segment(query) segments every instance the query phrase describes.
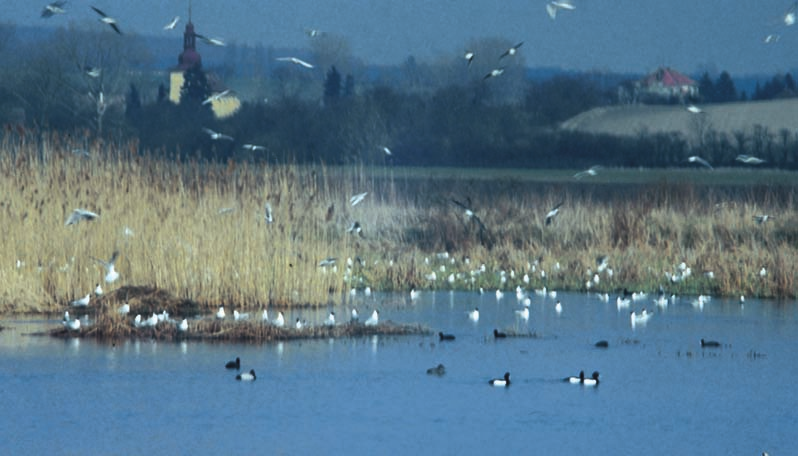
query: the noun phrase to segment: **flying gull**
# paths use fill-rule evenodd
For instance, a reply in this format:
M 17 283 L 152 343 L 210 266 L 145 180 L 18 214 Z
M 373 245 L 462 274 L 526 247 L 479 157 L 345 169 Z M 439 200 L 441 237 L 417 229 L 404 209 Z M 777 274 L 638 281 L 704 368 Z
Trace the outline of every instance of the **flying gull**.
M 481 230 L 488 230 L 484 224 L 481 220 L 470 207 L 470 199 L 466 201 L 469 203 L 467 204 L 459 201 L 453 198 L 451 198 L 452 203 L 458 206 L 463 209 L 466 217 L 473 220 L 477 223 Z
M 216 93 L 212 95 L 205 99 L 202 103 L 202 105 L 208 104 L 221 99 L 230 93 L 230 89 L 225 89 L 224 91 Z
M 101 68 L 97 67 L 88 66 L 84 66 L 84 71 L 87 76 L 94 78 L 98 78 L 101 74 Z
M 272 208 L 269 202 L 265 202 L 265 213 L 264 218 L 266 222 L 270 224 L 274 222 L 273 217 Z
M 278 61 L 282 61 L 292 63 L 311 69 L 315 67 L 311 64 L 307 62 L 296 57 L 280 57 L 275 59 Z
M 552 208 L 547 214 L 545 218 L 545 225 L 550 225 L 554 218 L 559 212 L 559 208 L 561 207 L 563 203 L 561 202 Z
M 709 162 L 699 156 L 691 156 L 686 160 L 691 163 L 696 163 L 706 167 L 710 169 L 714 169 L 713 168 Z
M 469 67 L 473 61 L 474 57 L 475 57 L 475 53 L 471 51 L 466 51 L 463 56 L 464 57 L 466 61 L 467 60 Z
M 67 2 L 65 1 L 55 1 L 45 6 L 42 11 L 41 16 L 43 18 L 48 18 L 56 14 L 63 14 L 67 11 L 63 8 Z
M 84 220 L 90 221 L 95 219 L 99 217 L 99 214 L 83 209 L 78 208 L 74 210 L 67 219 L 65 225 L 66 226 L 72 225 Z
M 551 19 L 555 19 L 557 14 L 558 10 L 562 9 L 565 10 L 571 10 L 569 11 L 575 10 L 575 6 L 568 1 L 551 1 L 546 5 L 546 9 Z
M 206 43 L 210 45 L 222 47 L 227 45 L 225 43 L 222 39 L 216 38 L 207 37 L 203 35 L 197 34 L 195 32 L 195 36 L 201 39 Z
M 500 56 L 500 59 L 505 57 L 508 56 L 513 56 L 518 52 L 518 48 L 520 48 L 523 44 L 523 42 L 520 42 L 514 46 L 511 47 Z
M 572 176 L 577 179 L 580 179 L 587 176 L 596 176 L 598 173 L 598 171 L 601 167 L 598 165 L 594 165 L 588 169 L 577 173 Z
M 783 21 L 786 26 L 791 26 L 795 24 L 797 19 L 796 14 L 796 10 L 798 7 L 798 2 L 795 2 L 783 16 Z
M 180 19 L 180 16 L 175 16 L 170 22 L 163 27 L 164 30 L 171 30 L 175 28 Z
M 687 111 L 693 114 L 699 114 L 704 113 L 704 111 L 696 105 L 691 104 L 686 107 Z
M 765 162 L 765 160 L 759 158 L 754 156 L 742 154 L 741 154 L 737 156 L 735 160 L 744 163 L 744 164 L 757 165 L 761 164 Z
M 484 76 L 483 80 L 484 80 L 502 75 L 504 71 L 504 68 L 497 68 L 492 70 L 488 73 L 488 74 Z
M 364 193 L 357 194 L 353 196 L 349 199 L 350 205 L 354 207 L 358 204 L 363 201 L 368 194 L 368 192 L 362 192 Z
M 105 281 L 110 284 L 116 281 L 119 277 L 119 273 L 115 269 L 115 263 L 119 255 L 119 251 L 114 251 L 111 257 L 108 261 L 104 261 L 93 257 L 91 258 L 103 265 L 106 271 Z
M 306 27 L 305 32 L 309 37 L 313 38 L 320 37 L 326 34 L 327 33 L 323 31 L 318 29 L 307 28 Z
M 258 145 L 252 144 L 246 144 L 242 145 L 242 149 L 253 151 L 264 151 L 266 150 L 265 146 Z
M 105 24 L 109 25 L 115 32 L 121 35 L 122 33 L 118 27 L 116 19 L 107 15 L 107 14 L 92 5 L 91 7 L 94 11 L 102 17 L 99 20 Z
M 222 139 L 231 141 L 235 140 L 232 137 L 219 133 L 207 128 L 203 128 L 203 131 L 210 135 L 211 139 L 216 140 L 220 140 Z

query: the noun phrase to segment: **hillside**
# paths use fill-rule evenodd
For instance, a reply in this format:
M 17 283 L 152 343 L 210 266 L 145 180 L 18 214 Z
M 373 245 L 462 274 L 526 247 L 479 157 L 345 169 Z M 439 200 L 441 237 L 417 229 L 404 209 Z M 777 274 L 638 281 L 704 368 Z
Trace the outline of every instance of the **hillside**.
M 768 101 L 701 105 L 703 113 L 695 114 L 687 111 L 683 106 L 663 105 L 627 105 L 596 108 L 582 113 L 562 123 L 561 130 L 608 134 L 622 136 L 634 136 L 644 133 L 678 132 L 690 141 L 694 141 L 700 133 L 712 130 L 729 135 L 740 130 L 750 136 L 756 126 L 766 127 L 770 135 L 778 135 L 780 130 L 786 129 L 792 133 L 798 130 L 798 99 L 785 99 Z

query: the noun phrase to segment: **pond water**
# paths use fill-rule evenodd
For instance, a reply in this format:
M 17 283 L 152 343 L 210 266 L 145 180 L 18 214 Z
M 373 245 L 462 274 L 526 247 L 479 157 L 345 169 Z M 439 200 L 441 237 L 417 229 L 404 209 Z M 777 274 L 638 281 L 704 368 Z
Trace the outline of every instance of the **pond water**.
M 437 335 L 296 341 L 253 345 L 132 341 L 112 345 L 86 340 L 62 340 L 26 334 L 59 325 L 60 321 L 3 320 L 0 335 L 0 387 L 3 399 L 0 454 L 109 454 L 254 452 L 262 454 L 370 454 L 379 453 L 498 454 L 507 452 L 629 454 L 796 454 L 798 443 L 794 433 L 798 417 L 798 398 L 791 389 L 798 376 L 798 316 L 795 303 L 712 300 L 699 310 L 687 298 L 658 309 L 650 299 L 632 304 L 631 309 L 654 308 L 656 313 L 645 325 L 630 326 L 629 309 L 618 310 L 614 301 L 605 303 L 592 296 L 561 293 L 562 313 L 556 313 L 554 299 L 533 298 L 527 323 L 513 313 L 522 307 L 511 292 L 498 302 L 494 294 L 428 292 L 412 303 L 402 295 L 382 294 L 354 299 L 362 316 L 379 307 L 381 320 L 428 325 Z M 237 382 L 223 364 L 240 356 L 243 371 L 256 370 L 256 382 Z M 600 371 L 600 385 L 594 388 L 562 382 L 563 377 Z M 510 388 L 493 388 L 487 381 L 507 371 L 512 374 Z M 493 328 L 537 335 L 496 340 Z M 426 370 L 441 363 L 447 368 L 444 376 L 427 375 Z M 701 348 L 700 338 L 719 341 L 721 348 Z M 321 322 L 327 310 L 314 314 L 307 311 L 301 317 Z M 470 322 L 466 311 L 480 307 L 480 321 Z M 457 340 L 439 342 L 437 331 L 455 334 Z M 607 350 L 593 347 L 601 339 L 609 341 Z M 336 314 L 349 315 L 343 306 Z

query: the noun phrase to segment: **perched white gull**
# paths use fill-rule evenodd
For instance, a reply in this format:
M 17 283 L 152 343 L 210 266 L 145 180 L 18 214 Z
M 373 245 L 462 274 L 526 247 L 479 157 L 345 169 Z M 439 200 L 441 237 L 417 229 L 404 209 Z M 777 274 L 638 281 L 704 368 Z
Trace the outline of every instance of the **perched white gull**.
M 525 321 L 529 321 L 529 308 L 527 307 L 522 308 L 524 309 L 519 310 L 515 310 L 515 314 L 519 317 Z
M 311 69 L 315 67 L 311 64 L 307 62 L 296 57 L 280 57 L 275 60 L 280 61 L 289 62 L 307 68 Z
M 687 161 L 691 163 L 696 163 L 706 167 L 710 169 L 714 169 L 713 168 L 709 162 L 699 156 L 691 156 L 689 157 L 688 157 Z
M 476 322 L 479 320 L 479 316 L 480 316 L 478 308 L 476 308 L 473 310 L 468 312 L 468 317 L 471 321 Z
M 559 210 L 563 203 L 561 202 L 552 208 L 547 214 L 545 218 L 545 225 L 550 225 L 553 220 L 559 212 Z
M 248 320 L 250 316 L 249 313 L 241 313 L 236 310 L 234 310 L 234 320 L 237 321 L 241 321 Z
M 81 322 L 80 319 L 76 318 L 73 320 L 69 320 L 64 322 L 64 325 L 70 330 L 75 331 L 79 330 L 81 326 Z
M 121 315 L 125 315 L 129 314 L 130 310 L 130 307 L 128 303 L 126 303 L 124 304 L 118 308 L 118 313 Z
M 91 293 L 87 293 L 87 295 L 82 298 L 75 300 L 71 301 L 70 305 L 74 307 L 84 307 L 88 306 L 90 301 Z
M 188 330 L 188 324 L 187 319 L 183 319 L 177 326 L 177 330 L 180 332 L 187 332 Z
M 357 194 L 351 197 L 350 197 L 349 201 L 351 206 L 354 206 L 358 204 L 363 201 L 368 194 L 368 192 L 362 192 L 364 193 Z
M 180 16 L 174 16 L 174 18 L 167 24 L 162 28 L 165 30 L 171 30 L 175 28 L 180 19 Z
M 100 283 L 97 283 L 96 288 L 95 286 L 94 292 L 96 296 L 102 296 L 103 294 L 103 290 Z
M 280 328 L 284 327 L 285 323 L 284 315 L 282 311 L 279 311 L 278 314 L 277 318 L 273 321 L 275 326 Z
M 230 93 L 230 89 L 226 89 L 222 91 L 214 94 L 213 94 L 207 98 L 202 102 L 202 105 L 208 104 L 214 102 L 212 101 L 217 101 L 226 96 Z
M 207 128 L 203 128 L 203 131 L 209 135 L 213 140 L 220 140 L 222 139 L 231 141 L 235 140 L 232 137 L 219 133 Z
M 744 163 L 744 164 L 757 165 L 761 164 L 765 162 L 765 160 L 759 158 L 754 156 L 743 154 L 741 154 L 737 156 L 735 160 Z
M 508 56 L 513 56 L 517 53 L 519 48 L 523 45 L 523 42 L 519 42 L 519 43 L 513 46 L 512 46 L 499 57 L 500 59 L 505 57 Z
M 365 321 L 365 325 L 368 326 L 375 326 L 378 324 L 379 320 L 379 312 L 375 309 L 372 313 L 372 315 Z
M 114 251 L 111 257 L 108 261 L 104 261 L 93 257 L 91 257 L 93 260 L 98 262 L 103 265 L 106 271 L 106 274 L 104 279 L 106 283 L 110 284 L 115 282 L 119 277 L 119 273 L 115 269 L 115 263 L 118 257 L 119 253 L 118 251 Z
M 219 319 L 224 319 L 226 315 L 223 305 L 222 307 L 221 305 L 216 313 L 216 318 Z
M 67 11 L 62 7 L 68 2 L 64 1 L 55 1 L 45 6 L 42 11 L 41 16 L 43 18 L 48 18 L 56 14 L 63 14 Z
M 325 326 L 334 326 L 335 324 L 335 313 L 331 311 L 325 320 L 324 323 Z
M 569 11 L 575 10 L 575 6 L 568 1 L 564 1 L 560 0 L 561 1 L 552 1 L 546 4 L 546 8 L 547 12 L 551 18 L 551 19 L 555 19 L 557 14 L 558 10 L 562 9 L 565 10 L 571 10 Z
M 351 322 L 355 322 L 359 321 L 359 317 L 358 312 L 356 308 L 352 308 L 351 311 L 351 315 L 350 320 Z
M 65 226 L 67 226 L 78 223 L 84 220 L 90 221 L 95 219 L 99 217 L 99 214 L 83 209 L 77 208 L 79 209 L 74 209 L 70 215 L 65 222 Z
M 105 24 L 109 25 L 115 32 L 121 35 L 122 33 L 118 27 L 116 19 L 107 15 L 107 14 L 92 5 L 91 7 L 94 11 L 101 16 L 99 20 Z

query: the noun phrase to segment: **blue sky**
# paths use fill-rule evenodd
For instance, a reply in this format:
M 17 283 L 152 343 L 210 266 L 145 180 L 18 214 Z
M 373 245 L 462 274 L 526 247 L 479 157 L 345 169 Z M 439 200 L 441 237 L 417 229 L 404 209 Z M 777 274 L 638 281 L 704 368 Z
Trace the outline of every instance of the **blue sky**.
M 304 48 L 309 44 L 304 28 L 316 28 L 346 37 L 351 45 L 353 54 L 368 63 L 386 64 L 401 63 L 409 55 L 428 60 L 460 54 L 471 40 L 487 37 L 505 38 L 512 42 L 524 41 L 523 55 L 528 66 L 545 66 L 582 70 L 646 72 L 664 64 L 688 72 L 728 70 L 734 75 L 786 72 L 796 67 L 794 50 L 798 41 L 798 24 L 787 28 L 781 19 L 792 3 L 779 0 L 572 0 L 577 10 L 561 12 L 555 21 L 547 17 L 544 0 L 504 0 L 500 2 L 485 0 L 337 0 L 193 0 L 193 20 L 198 32 L 233 42 Z M 172 0 L 74 0 L 67 3 L 68 14 L 44 20 L 38 16 L 47 0 L 36 3 L 26 0 L 3 0 L 0 6 L 0 20 L 23 25 L 76 23 L 101 27 L 89 6 L 93 5 L 118 19 L 122 31 L 158 35 L 172 33 L 179 40 L 187 17 L 188 2 Z M 160 28 L 176 14 L 183 18 L 175 31 L 165 32 Z M 769 34 L 780 34 L 779 42 L 764 45 L 763 40 Z

